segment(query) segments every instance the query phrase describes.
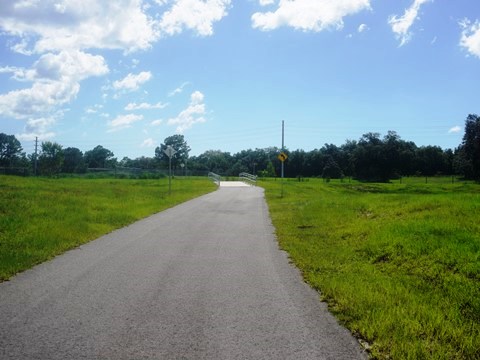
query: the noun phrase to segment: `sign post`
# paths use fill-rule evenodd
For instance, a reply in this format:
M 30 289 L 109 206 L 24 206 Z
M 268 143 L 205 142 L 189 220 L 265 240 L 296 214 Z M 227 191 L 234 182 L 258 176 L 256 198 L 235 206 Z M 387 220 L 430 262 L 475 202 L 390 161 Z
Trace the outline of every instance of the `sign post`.
M 283 190 L 284 166 L 284 162 L 288 157 L 286 153 L 282 151 L 278 156 L 278 158 L 281 162 L 281 196 L 283 199 Z
M 164 152 L 169 158 L 169 194 L 171 194 L 171 176 L 172 178 L 171 169 L 171 160 L 173 156 L 176 152 L 176 150 L 174 150 L 172 146 L 168 145 Z

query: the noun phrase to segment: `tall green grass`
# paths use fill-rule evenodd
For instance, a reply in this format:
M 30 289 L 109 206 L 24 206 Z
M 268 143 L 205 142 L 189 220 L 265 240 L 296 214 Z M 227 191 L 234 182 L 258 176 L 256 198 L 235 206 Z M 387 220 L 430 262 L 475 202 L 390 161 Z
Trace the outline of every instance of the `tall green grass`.
M 0 176 L 0 281 L 6 280 L 14 274 L 109 232 L 154 213 L 214 190 L 216 186 L 207 179 L 197 178 L 177 178 L 172 181 L 172 194 L 168 196 L 168 179 L 150 180 L 70 179 L 25 178 L 9 176 Z
M 266 181 L 259 183 L 264 186 L 272 218 L 281 247 L 286 250 L 303 273 L 306 281 L 319 290 L 333 313 L 357 336 L 366 342 L 374 359 L 480 359 L 480 186 L 472 184 L 392 184 L 326 183 L 313 179 L 307 182 L 284 182 L 284 198 L 280 198 L 280 181 Z

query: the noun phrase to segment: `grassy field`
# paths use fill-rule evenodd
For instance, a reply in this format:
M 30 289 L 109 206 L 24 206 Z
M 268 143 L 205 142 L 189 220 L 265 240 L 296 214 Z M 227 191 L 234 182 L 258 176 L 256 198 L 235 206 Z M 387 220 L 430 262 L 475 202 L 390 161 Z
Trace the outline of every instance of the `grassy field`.
M 216 186 L 206 178 L 177 178 L 172 181 L 172 194 L 168 196 L 168 179 L 153 180 L 73 179 L 24 178 L 11 176 L 0 176 L 0 281 L 6 280 L 17 272 L 24 270 L 111 231 L 154 213 L 214 190 Z
M 282 248 L 288 252 L 293 262 L 301 269 L 307 282 L 320 291 L 331 310 L 370 349 L 372 357 L 380 359 L 480 359 L 480 186 L 446 181 L 426 184 L 419 181 L 415 184 L 391 184 L 327 183 L 312 179 L 306 182 L 284 181 L 284 198 L 280 197 L 280 181 L 263 181 L 258 184 L 264 187 L 272 218 Z

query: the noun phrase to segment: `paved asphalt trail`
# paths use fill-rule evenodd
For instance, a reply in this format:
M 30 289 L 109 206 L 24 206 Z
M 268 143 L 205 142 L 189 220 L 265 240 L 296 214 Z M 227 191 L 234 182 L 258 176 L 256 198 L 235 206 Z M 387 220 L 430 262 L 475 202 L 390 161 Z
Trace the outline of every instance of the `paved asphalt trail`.
M 278 249 L 261 187 L 221 187 L 218 191 L 152 216 L 49 261 L 0 284 L 0 359 L 297 359 L 361 359 L 365 357 L 355 339 L 344 329 L 340 327 L 319 300 L 318 294 L 303 283 L 298 271 L 291 266 L 285 253 Z

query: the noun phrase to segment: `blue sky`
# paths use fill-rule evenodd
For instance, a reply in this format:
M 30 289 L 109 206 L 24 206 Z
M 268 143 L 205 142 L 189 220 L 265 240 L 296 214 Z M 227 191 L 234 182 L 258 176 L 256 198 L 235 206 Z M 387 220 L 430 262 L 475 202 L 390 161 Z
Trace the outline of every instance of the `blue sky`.
M 33 152 L 35 137 L 87 151 L 99 144 L 113 151 L 117 158 L 154 155 L 154 149 L 168 136 L 178 133 L 184 134 L 194 156 L 212 148 L 235 153 L 242 149 L 281 146 L 281 121 L 285 120 L 285 144 L 290 150 L 320 148 L 326 143 L 341 145 L 348 139 L 357 140 L 365 133 L 395 131 L 403 138 L 419 145 L 435 145 L 453 149 L 461 143 L 465 118 L 470 113 L 480 113 L 480 2 L 476 0 L 202 0 L 128 0 L 108 1 L 86 0 L 0 0 L 0 131 L 18 137 L 27 153 Z

